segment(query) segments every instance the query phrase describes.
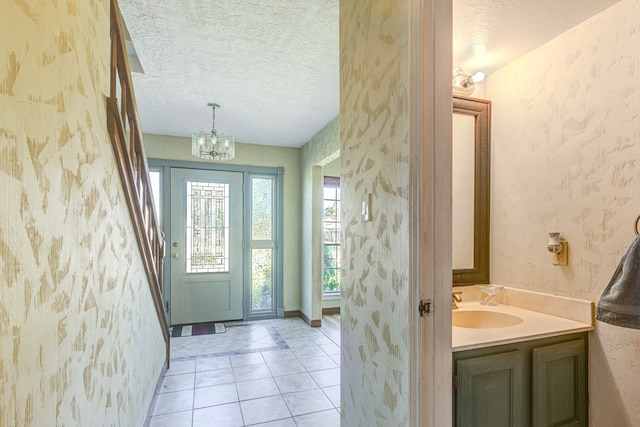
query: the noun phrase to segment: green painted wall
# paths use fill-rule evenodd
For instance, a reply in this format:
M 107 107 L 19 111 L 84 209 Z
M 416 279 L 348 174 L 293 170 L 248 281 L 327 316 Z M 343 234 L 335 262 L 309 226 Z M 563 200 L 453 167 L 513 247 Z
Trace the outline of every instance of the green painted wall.
M 323 175 L 326 176 L 335 176 L 339 177 L 340 175 L 340 158 L 336 158 L 336 159 L 332 161 L 323 167 Z
M 302 247 L 301 310 L 310 320 L 320 320 L 322 316 L 322 292 L 323 208 L 322 198 L 323 190 L 323 180 L 322 167 L 339 157 L 340 150 L 339 127 L 340 121 L 337 117 L 301 148 L 301 204 L 302 214 L 301 223 Z

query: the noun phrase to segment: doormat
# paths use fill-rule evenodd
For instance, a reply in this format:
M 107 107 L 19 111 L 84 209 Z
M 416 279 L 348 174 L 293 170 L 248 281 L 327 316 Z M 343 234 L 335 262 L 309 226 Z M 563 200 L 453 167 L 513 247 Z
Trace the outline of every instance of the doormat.
M 199 324 L 187 325 L 183 325 L 173 326 L 170 331 L 172 337 L 180 337 L 200 335 L 215 334 L 220 334 L 226 332 L 226 328 L 224 323 L 201 323 Z

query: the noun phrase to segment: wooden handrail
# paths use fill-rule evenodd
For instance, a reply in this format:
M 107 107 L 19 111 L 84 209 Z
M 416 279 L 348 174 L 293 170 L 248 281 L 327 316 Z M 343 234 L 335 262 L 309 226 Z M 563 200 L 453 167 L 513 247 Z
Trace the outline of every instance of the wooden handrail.
M 135 232 L 136 238 L 142 257 L 151 293 L 166 345 L 166 358 L 169 359 L 169 329 L 162 297 L 162 275 L 165 252 L 164 235 L 160 229 L 155 211 L 148 165 L 143 143 L 142 132 L 139 121 L 133 85 L 127 56 L 120 11 L 117 0 L 111 0 L 111 51 L 110 94 L 107 100 L 107 120 L 109 133 L 119 170 Z M 117 97 L 118 87 L 120 87 L 120 103 Z

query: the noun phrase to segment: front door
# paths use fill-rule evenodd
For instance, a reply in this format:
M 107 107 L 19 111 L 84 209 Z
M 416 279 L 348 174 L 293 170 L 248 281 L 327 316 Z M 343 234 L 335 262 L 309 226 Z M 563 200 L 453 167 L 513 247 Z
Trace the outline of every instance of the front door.
M 243 256 L 243 218 L 242 193 L 243 173 L 171 168 L 171 222 L 170 251 L 171 325 L 243 319 L 243 280 L 242 276 Z

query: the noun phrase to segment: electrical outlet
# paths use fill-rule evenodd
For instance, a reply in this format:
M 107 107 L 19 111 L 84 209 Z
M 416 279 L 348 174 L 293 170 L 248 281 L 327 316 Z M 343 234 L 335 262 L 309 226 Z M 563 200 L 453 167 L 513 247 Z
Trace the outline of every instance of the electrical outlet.
M 562 246 L 562 251 L 558 254 L 552 254 L 552 263 L 553 265 L 562 266 L 568 266 L 568 242 L 566 241 L 560 240 L 559 242 Z

